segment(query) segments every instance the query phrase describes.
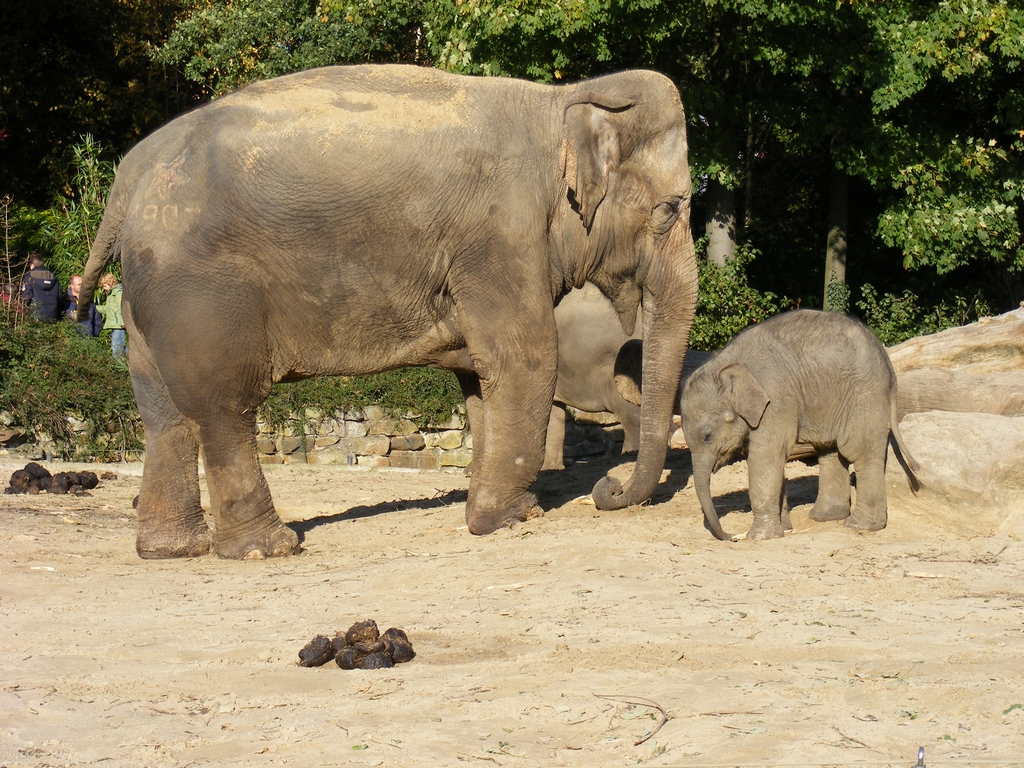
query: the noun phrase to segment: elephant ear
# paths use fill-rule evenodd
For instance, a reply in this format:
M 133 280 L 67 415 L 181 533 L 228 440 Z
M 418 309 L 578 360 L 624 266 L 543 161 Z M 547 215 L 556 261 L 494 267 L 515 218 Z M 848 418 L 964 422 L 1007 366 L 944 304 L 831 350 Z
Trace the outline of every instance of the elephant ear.
M 770 401 L 764 390 L 747 367 L 739 363 L 734 363 L 723 367 L 719 373 L 719 379 L 724 393 L 733 410 L 753 429 L 757 428 Z
M 613 377 L 617 391 L 622 398 L 634 405 L 642 407 L 642 342 L 636 339 L 625 342 L 617 354 L 613 369 Z
M 561 166 L 574 207 L 578 212 L 586 228 L 590 230 L 597 209 L 607 193 L 609 173 L 618 165 L 620 157 L 619 136 L 610 118 L 611 113 L 628 109 L 633 103 L 632 99 L 593 94 L 584 94 L 566 106 L 563 121 Z

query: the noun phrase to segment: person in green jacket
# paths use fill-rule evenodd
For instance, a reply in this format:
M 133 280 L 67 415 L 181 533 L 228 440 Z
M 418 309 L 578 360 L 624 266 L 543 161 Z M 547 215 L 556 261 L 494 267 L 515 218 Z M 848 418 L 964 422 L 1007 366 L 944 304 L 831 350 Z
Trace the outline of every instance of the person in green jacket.
M 112 329 L 111 341 L 112 353 L 115 358 L 121 358 L 125 356 L 126 340 L 126 332 L 121 309 L 122 293 L 122 286 L 112 274 L 107 273 L 100 278 L 99 285 L 103 291 L 109 295 L 105 303 L 96 307 L 104 319 L 103 329 Z

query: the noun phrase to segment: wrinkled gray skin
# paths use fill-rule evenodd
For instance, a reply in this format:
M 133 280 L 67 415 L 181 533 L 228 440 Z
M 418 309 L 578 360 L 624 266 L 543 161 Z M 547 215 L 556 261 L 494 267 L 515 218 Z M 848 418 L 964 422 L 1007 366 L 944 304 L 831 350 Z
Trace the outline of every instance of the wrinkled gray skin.
M 632 334 L 626 334 L 613 306 L 594 284 L 588 282 L 580 289 L 574 289 L 564 296 L 553 311 L 558 334 L 558 363 L 555 396 L 548 428 L 543 469 L 564 469 L 563 459 L 566 405 L 588 412 L 609 412 L 617 417 L 624 431 L 623 453 L 637 451 L 639 447 L 640 423 L 641 336 L 642 328 L 638 322 Z
M 782 314 L 744 331 L 686 381 L 681 403 L 683 429 L 692 457 L 694 484 L 709 527 L 719 540 L 731 538 L 723 532 L 711 498 L 710 476 L 746 445 L 749 476 L 749 491 L 754 520 L 746 538 L 757 539 L 781 537 L 789 525 L 784 499 L 784 469 L 787 457 L 797 445 L 813 447 L 819 458 L 819 492 L 810 517 L 818 521 L 846 519 L 845 525 L 861 530 L 881 530 L 887 523 L 885 467 L 890 431 L 913 486 L 918 466 L 904 446 L 897 424 L 897 379 L 884 347 L 864 325 L 843 315 L 805 310 Z M 857 477 L 857 504 L 851 515 L 851 489 L 849 469 L 852 463 Z
M 414 66 L 354 66 L 312 70 L 254 84 L 170 122 L 134 148 L 122 161 L 83 277 L 82 296 L 90 296 L 108 262 L 121 258 L 132 383 L 145 426 L 147 457 L 138 504 L 137 552 L 144 558 L 187 557 L 214 550 L 222 557 L 255 559 L 296 553 L 298 537 L 277 515 L 255 451 L 255 414 L 274 383 L 321 375 L 367 374 L 415 364 L 456 370 L 467 398 L 478 460 L 465 508 L 469 530 L 479 535 L 539 513 L 529 488 L 542 464 L 544 436 L 554 395 L 557 355 L 553 307 L 559 295 L 589 280 L 611 299 L 628 334 L 643 300 L 645 400 L 639 454 L 633 476 L 624 488 L 606 477 L 593 491 L 600 508 L 626 507 L 650 496 L 664 464 L 669 420 L 695 307 L 697 275 L 688 217 L 691 191 L 683 107 L 670 80 L 650 71 L 625 72 L 566 86 L 545 86 L 507 78 L 469 78 Z M 197 459 L 202 448 L 216 535 L 207 528 L 200 505 Z

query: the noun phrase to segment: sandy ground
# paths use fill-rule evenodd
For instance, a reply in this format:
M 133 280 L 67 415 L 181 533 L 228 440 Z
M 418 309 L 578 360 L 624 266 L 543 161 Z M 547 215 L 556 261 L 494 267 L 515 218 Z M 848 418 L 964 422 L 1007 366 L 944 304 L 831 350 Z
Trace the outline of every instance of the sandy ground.
M 537 485 L 547 516 L 479 539 L 464 529 L 466 479 L 457 473 L 272 466 L 266 473 L 282 515 L 303 537 L 303 555 L 263 563 L 197 559 L 146 563 L 135 556 L 132 497 L 138 492 L 141 466 L 123 465 L 89 497 L 2 496 L 0 610 L 0 762 L 2 766 L 385 765 L 601 766 L 635 764 L 701 766 L 912 766 L 923 744 L 927 765 L 1024 766 L 1024 526 L 989 532 L 932 524 L 927 515 L 891 504 L 888 529 L 864 535 L 806 518 L 817 485 L 815 468 L 791 464 L 794 532 L 781 541 L 720 543 L 704 529 L 684 453 L 673 451 L 655 505 L 606 514 L 573 501 L 608 469 L 625 478 L 630 463 L 601 460 L 542 476 Z M 365 618 L 407 630 L 418 656 L 390 670 L 362 671 L 297 667 L 297 651 L 317 633 L 331 634 Z M 716 474 L 713 488 L 732 533 L 747 528 L 745 464 L 738 463 Z M 5 479 L 18 464 L 2 461 Z

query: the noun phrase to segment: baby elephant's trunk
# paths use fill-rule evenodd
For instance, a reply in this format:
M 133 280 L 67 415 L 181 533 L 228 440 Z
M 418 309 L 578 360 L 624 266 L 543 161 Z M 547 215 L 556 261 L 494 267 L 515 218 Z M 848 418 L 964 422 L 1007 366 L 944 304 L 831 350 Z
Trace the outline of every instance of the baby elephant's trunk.
M 719 518 L 714 506 L 710 488 L 711 474 L 711 468 L 698 465 L 693 467 L 694 486 L 709 528 L 718 540 L 731 541 L 732 537 L 724 532 L 721 527 Z

